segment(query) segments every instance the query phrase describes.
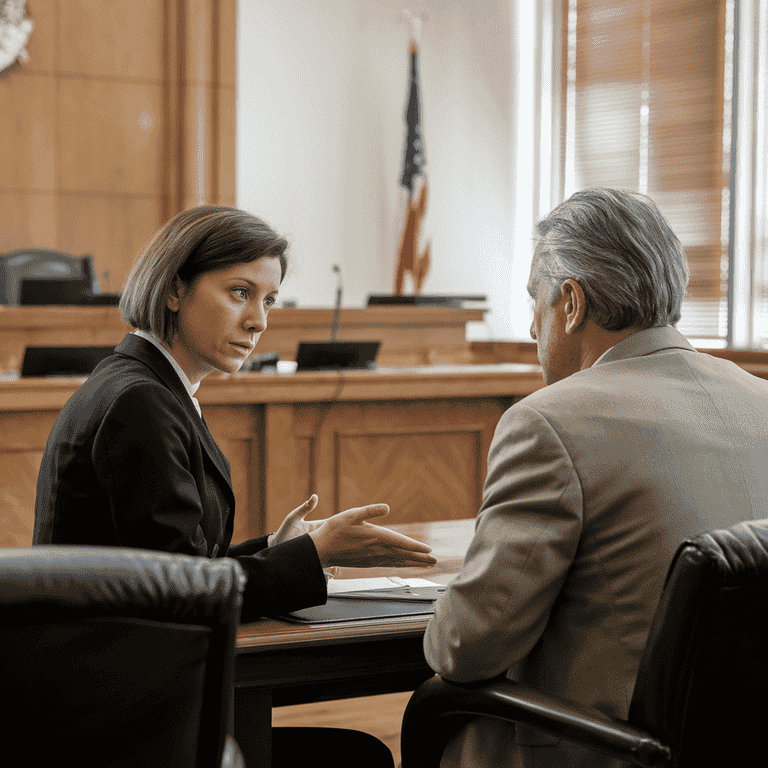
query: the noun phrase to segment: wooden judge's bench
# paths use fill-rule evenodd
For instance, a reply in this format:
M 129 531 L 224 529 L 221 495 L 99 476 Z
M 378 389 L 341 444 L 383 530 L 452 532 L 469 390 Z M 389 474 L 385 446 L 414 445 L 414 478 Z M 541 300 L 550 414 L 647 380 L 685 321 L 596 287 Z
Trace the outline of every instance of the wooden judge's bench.
M 377 370 L 297 373 L 288 375 L 254 373 L 212 374 L 204 380 L 197 394 L 211 432 L 230 461 L 237 503 L 235 541 L 276 529 L 283 517 L 315 491 L 320 497 L 319 516 L 362 504 L 383 501 L 392 507 L 387 524 L 473 518 L 480 503 L 488 450 L 498 418 L 515 400 L 544 385 L 530 345 L 504 345 L 504 356 L 514 360 L 500 363 L 494 344 L 468 344 L 465 340 L 465 323 L 482 320 L 483 310 L 434 307 L 375 307 L 340 311 L 338 339 L 382 340 Z M 0 381 L 0 546 L 25 546 L 31 544 L 36 479 L 44 446 L 56 415 L 83 379 L 35 378 Z M 0 360 L 18 365 L 26 345 L 116 345 L 128 331 L 115 307 L 0 307 Z M 279 352 L 282 360 L 293 359 L 299 340 L 328 340 L 332 317 L 331 309 L 273 309 L 256 353 Z

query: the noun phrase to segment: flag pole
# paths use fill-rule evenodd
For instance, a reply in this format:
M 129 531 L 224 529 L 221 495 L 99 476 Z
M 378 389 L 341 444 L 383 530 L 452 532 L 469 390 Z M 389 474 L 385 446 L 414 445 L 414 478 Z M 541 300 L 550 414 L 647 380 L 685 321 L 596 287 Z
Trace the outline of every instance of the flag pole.
M 419 41 L 422 22 L 426 17 L 413 14 L 408 8 L 402 14 L 408 20 L 411 30 L 409 50 L 410 70 L 405 116 L 406 134 L 403 158 L 403 166 L 400 185 L 408 191 L 408 198 L 399 246 L 394 286 L 394 295 L 403 295 L 405 276 L 409 274 L 413 281 L 415 295 L 420 295 L 423 283 L 430 265 L 430 243 L 419 253 L 419 241 L 420 225 L 426 211 L 427 199 L 426 177 L 422 169 L 426 162 L 423 137 L 421 131 L 418 64 Z M 414 181 L 420 175 L 423 181 L 418 196 L 414 195 Z

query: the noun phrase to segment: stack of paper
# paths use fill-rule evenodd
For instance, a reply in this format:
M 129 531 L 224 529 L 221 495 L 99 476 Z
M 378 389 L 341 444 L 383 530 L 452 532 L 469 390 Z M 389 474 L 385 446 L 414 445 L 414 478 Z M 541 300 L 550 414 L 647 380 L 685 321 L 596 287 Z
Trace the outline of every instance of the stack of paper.
M 332 594 L 359 591 L 388 590 L 399 587 L 436 587 L 440 585 L 435 582 L 420 578 L 380 577 L 373 578 L 341 579 L 331 579 L 328 583 L 328 595 Z

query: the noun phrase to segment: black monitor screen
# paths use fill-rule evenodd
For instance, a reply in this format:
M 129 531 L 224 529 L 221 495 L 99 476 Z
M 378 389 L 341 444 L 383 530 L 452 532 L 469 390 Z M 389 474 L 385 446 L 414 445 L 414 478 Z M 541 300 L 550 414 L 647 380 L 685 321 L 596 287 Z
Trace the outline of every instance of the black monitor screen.
M 297 370 L 323 370 L 371 368 L 375 366 L 375 360 L 381 341 L 313 341 L 311 342 L 300 342 L 296 356 Z
M 88 376 L 101 361 L 114 353 L 114 345 L 110 346 L 70 346 L 66 347 L 44 346 L 28 346 L 25 350 L 21 372 L 21 377 Z

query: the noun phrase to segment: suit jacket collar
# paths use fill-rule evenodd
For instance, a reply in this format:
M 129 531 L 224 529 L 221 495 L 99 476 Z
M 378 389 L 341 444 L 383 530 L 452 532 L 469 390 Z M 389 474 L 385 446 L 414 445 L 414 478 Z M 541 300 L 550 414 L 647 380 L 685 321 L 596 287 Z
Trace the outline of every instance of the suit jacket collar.
M 196 426 L 202 442 L 214 463 L 231 488 L 231 477 L 229 463 L 214 440 L 204 420 L 198 413 L 187 390 L 169 361 L 152 343 L 129 332 L 115 349 L 115 353 L 134 358 L 149 368 L 158 379 L 169 388 L 186 409 Z
M 625 359 L 649 355 L 663 350 L 676 348 L 691 351 L 697 351 L 681 333 L 671 326 L 660 326 L 642 330 L 632 334 L 611 347 L 598 358 L 593 365 L 600 365 Z

